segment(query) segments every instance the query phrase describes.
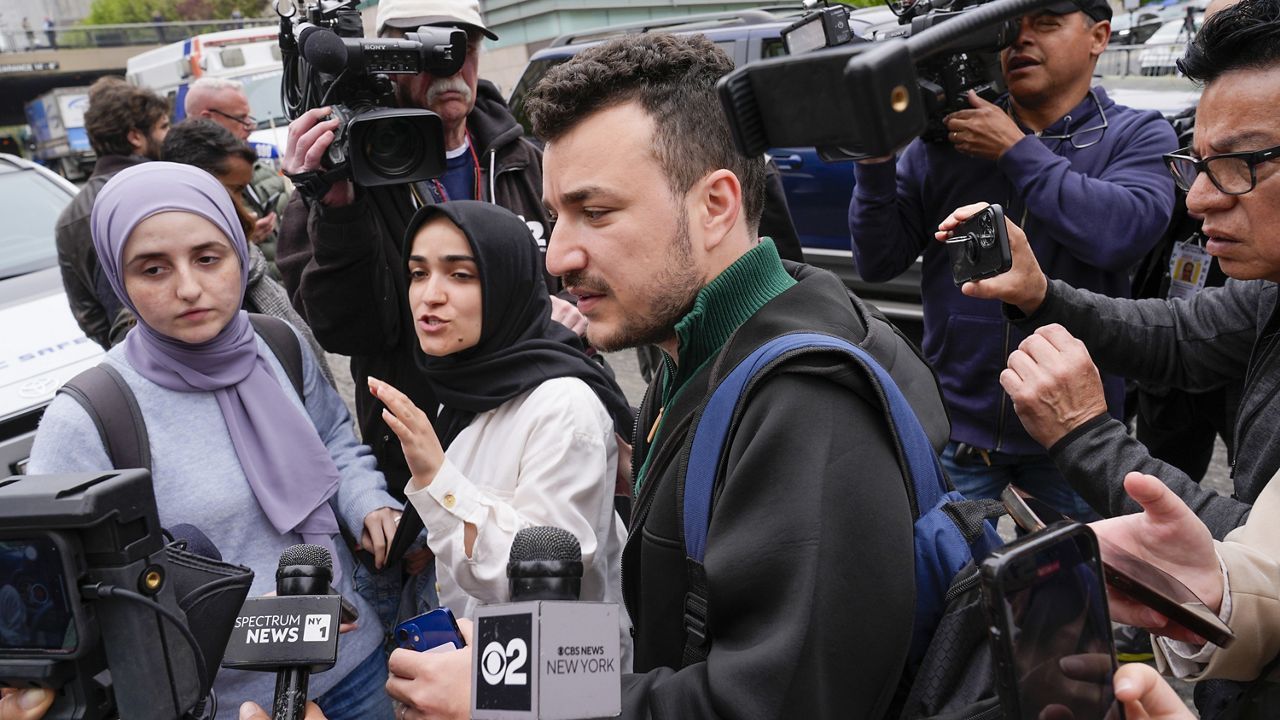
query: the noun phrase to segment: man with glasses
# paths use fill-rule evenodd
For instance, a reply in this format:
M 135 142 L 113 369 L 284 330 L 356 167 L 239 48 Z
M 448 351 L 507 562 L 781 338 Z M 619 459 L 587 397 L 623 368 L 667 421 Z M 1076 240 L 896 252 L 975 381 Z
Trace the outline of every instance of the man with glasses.
M 189 118 L 203 118 L 213 121 L 230 131 L 237 138 L 245 142 L 257 125 L 257 119 L 251 115 L 251 108 L 242 84 L 233 80 L 218 78 L 200 78 L 188 88 L 184 101 L 185 116 Z M 268 261 L 269 271 L 274 280 L 282 278 L 276 266 L 277 220 L 282 215 L 290 196 L 290 186 L 271 164 L 259 159 L 254 163 L 252 180 L 245 188 L 243 195 L 245 207 L 253 211 L 257 217 L 254 229 L 248 239 L 259 247 Z
M 970 91 L 968 108 L 947 116 L 945 141 L 911 143 L 898 160 L 879 158 L 858 163 L 849 219 L 855 263 L 865 281 L 887 281 L 911 267 L 922 253 L 923 350 L 940 376 L 952 423 L 951 439 L 942 459 L 956 487 L 969 496 L 997 498 L 1006 484 L 1014 482 L 1067 515 L 1084 519 L 1095 517 L 1093 510 L 1069 488 L 1040 445 L 1024 430 L 998 380 L 1006 358 L 1025 335 L 1002 318 L 1000 303 L 966 296 L 954 285 L 947 249 L 931 240 L 934 227 L 955 207 L 981 201 L 1003 205 L 1006 216 L 1031 229 L 1036 251 L 1050 275 L 1110 296 L 1129 296 L 1129 271 L 1162 236 L 1174 208 L 1173 186 L 1159 159 L 1177 146 L 1172 128 L 1159 114 L 1116 105 L 1101 87 L 1091 87 L 1093 70 L 1110 37 L 1111 6 L 1104 0 L 1067 0 L 1020 19 L 1018 36 L 999 58 L 1008 92 L 991 103 Z M 1122 377 L 1107 377 L 1107 406 L 1120 418 L 1125 391 Z
M 1263 488 L 1280 467 L 1280 315 L 1277 311 L 1280 271 L 1280 117 L 1272 111 L 1280 101 L 1280 0 L 1244 0 L 1209 19 L 1178 67 L 1188 76 L 1204 83 L 1193 146 L 1163 156 L 1170 172 L 1187 194 L 1188 211 L 1202 218 L 1207 250 L 1231 279 L 1221 288 L 1207 288 L 1187 300 L 1130 300 L 1109 298 L 1075 288 L 1060 279 L 1048 279 L 1038 263 L 1042 250 L 1034 229 L 1025 233 L 1010 223 L 1013 269 L 1004 275 L 965 285 L 964 296 L 1003 300 L 1008 318 L 1024 330 L 1035 330 L 1010 357 L 1001 379 L 1029 433 L 1046 447 L 1075 489 L 1109 517 L 1141 509 L 1127 498 L 1119 481 L 1129 470 L 1158 476 L 1184 500 L 1218 538 L 1242 524 Z M 1201 487 L 1174 467 L 1153 459 L 1120 422 L 1105 416 L 1102 389 L 1090 352 L 1103 369 L 1131 378 L 1195 391 L 1243 381 L 1243 391 L 1237 415 L 1232 498 Z M 959 208 L 941 227 L 946 230 L 981 206 Z

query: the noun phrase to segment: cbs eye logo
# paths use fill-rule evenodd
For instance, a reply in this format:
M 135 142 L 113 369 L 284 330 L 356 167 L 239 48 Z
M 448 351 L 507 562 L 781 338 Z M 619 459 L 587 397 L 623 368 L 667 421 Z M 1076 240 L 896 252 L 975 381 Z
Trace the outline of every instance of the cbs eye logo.
M 488 684 L 527 685 L 527 672 L 522 671 L 528 659 L 528 649 L 525 640 L 521 638 L 514 638 L 504 646 L 498 641 L 492 641 L 486 645 L 481 655 L 480 667 L 483 678 Z

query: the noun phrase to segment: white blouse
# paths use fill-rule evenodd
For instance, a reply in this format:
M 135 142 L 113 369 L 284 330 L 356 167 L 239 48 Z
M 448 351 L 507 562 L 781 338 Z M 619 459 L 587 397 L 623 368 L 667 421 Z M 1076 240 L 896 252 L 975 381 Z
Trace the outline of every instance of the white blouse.
M 617 602 L 622 623 L 624 656 L 629 656 L 629 624 L 621 593 L 621 552 L 627 533 L 613 506 L 618 454 L 613 421 L 594 391 L 579 378 L 554 378 L 488 412 L 480 414 L 452 441 L 441 468 L 428 488 L 406 493 L 427 527 L 428 545 L 435 554 L 440 602 L 462 617 L 471 617 L 477 605 L 510 600 L 506 569 L 515 533 L 527 527 L 543 525 L 562 528 L 574 534 L 581 546 L 583 567 L 581 600 Z M 471 558 L 465 554 L 464 523 L 472 523 L 478 530 Z

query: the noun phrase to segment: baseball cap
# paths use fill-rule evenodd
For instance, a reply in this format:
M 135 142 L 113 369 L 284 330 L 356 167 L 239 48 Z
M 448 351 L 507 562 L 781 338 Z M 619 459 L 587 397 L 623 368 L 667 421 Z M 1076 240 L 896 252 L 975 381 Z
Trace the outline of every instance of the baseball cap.
M 412 31 L 423 25 L 456 25 L 479 30 L 492 40 L 497 40 L 498 36 L 486 27 L 483 21 L 478 0 L 380 0 L 377 7 L 376 30 L 380 34 L 385 26 L 408 31 Z
M 1058 15 L 1070 14 L 1074 12 L 1081 11 L 1096 21 L 1111 20 L 1113 15 L 1113 9 L 1107 0 L 1061 0 L 1043 8 L 1043 11 Z

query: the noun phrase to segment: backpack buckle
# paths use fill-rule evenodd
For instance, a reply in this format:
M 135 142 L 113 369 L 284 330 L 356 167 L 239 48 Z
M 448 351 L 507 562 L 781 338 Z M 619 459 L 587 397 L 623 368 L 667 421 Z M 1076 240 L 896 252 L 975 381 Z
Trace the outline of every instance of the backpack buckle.
M 706 647 L 708 640 L 707 626 L 708 614 L 708 604 L 706 599 L 692 592 L 688 592 L 685 596 L 684 603 L 684 626 L 687 637 L 687 642 L 694 647 L 701 648 Z

